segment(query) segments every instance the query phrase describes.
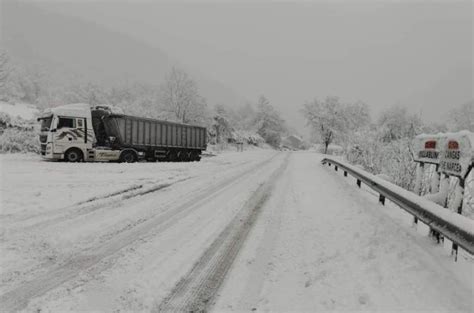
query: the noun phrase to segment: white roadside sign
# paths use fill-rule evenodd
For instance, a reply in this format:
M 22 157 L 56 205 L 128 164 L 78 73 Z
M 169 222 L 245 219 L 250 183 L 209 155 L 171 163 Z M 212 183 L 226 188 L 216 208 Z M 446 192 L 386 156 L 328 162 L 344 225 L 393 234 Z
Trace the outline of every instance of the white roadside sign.
M 423 135 L 425 134 L 417 136 L 415 139 L 414 161 L 432 164 L 440 164 L 441 150 L 443 146 L 445 137 L 441 134 L 435 135 Z
M 447 134 L 445 141 L 443 144 L 440 161 L 440 171 L 446 174 L 456 176 L 461 178 L 465 178 L 472 166 L 474 154 L 473 152 L 474 146 L 474 133 L 463 131 L 458 133 L 453 133 Z

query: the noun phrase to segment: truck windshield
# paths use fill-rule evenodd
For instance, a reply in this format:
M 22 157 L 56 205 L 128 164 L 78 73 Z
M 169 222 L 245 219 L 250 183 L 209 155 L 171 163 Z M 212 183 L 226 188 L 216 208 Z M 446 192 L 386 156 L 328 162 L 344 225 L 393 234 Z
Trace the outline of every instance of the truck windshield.
M 49 131 L 51 126 L 52 121 L 52 117 L 45 117 L 40 119 L 41 123 L 41 131 Z

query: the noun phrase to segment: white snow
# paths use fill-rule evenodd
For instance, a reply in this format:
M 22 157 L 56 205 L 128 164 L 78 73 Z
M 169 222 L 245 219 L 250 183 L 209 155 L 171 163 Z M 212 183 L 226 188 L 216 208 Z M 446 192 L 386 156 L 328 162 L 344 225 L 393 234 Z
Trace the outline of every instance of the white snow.
M 427 193 L 424 197 L 429 200 L 443 207 L 448 197 L 450 181 L 449 177 L 442 176 L 444 177 L 440 180 L 439 187 L 439 191 L 434 193 L 428 194 Z M 436 178 L 439 179 L 439 175 L 434 175 Z
M 265 206 L 264 211 L 228 276 L 218 298 L 215 308 L 215 312 L 328 312 L 473 312 L 472 296 L 473 288 L 472 281 L 473 263 L 464 260 L 454 263 L 449 256 L 449 252 L 433 244 L 426 236 L 420 236 L 408 221 L 397 219 L 404 211 L 393 205 L 380 206 L 377 202 L 378 198 L 357 187 L 353 178 L 344 178 L 340 170 L 335 172 L 334 167 L 320 166 L 321 155 L 299 153 L 293 155 L 287 173 L 278 183 L 273 196 Z
M 287 154 L 268 150 L 254 150 L 242 152 L 228 152 L 205 158 L 199 163 L 145 163 L 129 164 L 44 162 L 32 155 L 0 155 L 1 172 L 0 255 L 0 306 L 35 311 L 55 312 L 74 311 L 149 311 L 162 301 L 236 215 L 255 191 L 280 167 Z M 343 177 L 341 173 L 320 165 L 321 155 L 309 152 L 291 153 L 287 169 L 276 184 L 248 238 L 225 280 L 216 303 L 215 311 L 338 311 L 420 311 L 472 311 L 472 282 L 466 273 L 473 273 L 472 261 L 453 263 L 448 255 L 396 217 L 402 210 L 395 207 L 377 205 L 377 198 L 356 187 L 353 179 Z
M 129 164 L 45 162 L 33 155 L 1 155 L 1 185 L 2 205 L 0 218 L 1 232 L 1 281 L 0 294 L 5 294 L 42 275 L 55 278 L 56 274 L 47 274 L 71 260 L 92 255 L 105 255 L 100 259 L 115 258 L 118 254 L 120 259 L 99 272 L 107 277 L 105 285 L 96 290 L 96 276 L 85 278 L 83 272 L 75 279 L 30 303 L 30 309 L 38 307 L 58 311 L 82 309 L 93 310 L 109 308 L 114 306 L 132 308 L 135 301 L 146 307 L 152 307 L 156 296 L 164 296 L 200 255 L 204 249 L 230 220 L 246 199 L 279 163 L 277 159 L 264 166 L 262 162 L 276 155 L 273 150 L 254 150 L 241 153 L 228 152 L 193 163 L 143 163 Z M 130 294 L 128 289 L 135 284 L 140 291 L 138 295 Z M 184 210 L 179 215 L 169 215 L 179 210 Z M 164 232 L 157 237 L 152 234 L 157 231 Z M 71 295 L 65 289 L 73 289 Z M 148 228 L 156 222 L 157 227 Z M 149 235 L 153 239 L 147 244 Z
M 355 171 L 361 172 L 367 177 L 373 181 L 377 184 L 393 191 L 394 192 L 399 194 L 433 214 L 446 221 L 447 221 L 453 225 L 455 225 L 466 232 L 474 235 L 474 220 L 470 219 L 466 217 L 449 210 L 447 210 L 438 204 L 434 203 L 427 199 L 419 196 L 410 191 L 404 189 L 392 183 L 388 182 L 357 167 L 346 163 L 343 163 L 346 167 Z

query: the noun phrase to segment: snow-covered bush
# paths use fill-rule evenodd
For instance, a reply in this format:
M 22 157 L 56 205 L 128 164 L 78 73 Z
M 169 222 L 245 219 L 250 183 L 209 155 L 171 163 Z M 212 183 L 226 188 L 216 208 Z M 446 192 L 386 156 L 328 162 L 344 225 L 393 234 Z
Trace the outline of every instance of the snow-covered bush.
M 416 164 L 413 160 L 413 139 L 421 130 L 422 124 L 418 117 L 414 115 L 410 115 L 407 110 L 402 107 L 394 106 L 383 111 L 376 124 L 369 127 L 360 128 L 350 134 L 347 140 L 346 158 L 350 163 L 362 165 L 365 169 L 374 174 L 382 174 L 386 175 L 396 184 L 408 190 L 412 190 L 415 182 L 416 170 Z
M 413 144 L 411 139 L 407 138 L 386 142 L 378 138 L 373 136 L 366 137 L 358 143 L 350 148 L 346 155 L 347 160 L 351 163 L 362 165 L 365 169 L 374 174 L 383 174 L 388 176 L 396 184 L 408 190 L 412 190 L 414 184 L 414 180 L 416 172 L 416 164 L 413 160 L 412 149 Z
M 464 209 L 465 213 L 465 215 L 470 217 L 470 218 L 474 219 L 474 172 L 472 169 L 471 172 L 468 176 L 465 182 L 465 200 L 464 204 L 466 208 Z
M 8 114 L 4 112 L 0 112 L 0 129 L 5 129 L 12 126 L 12 120 L 9 114 Z
M 10 128 L 4 129 L 0 136 L 0 151 L 3 153 L 28 152 L 39 153 L 39 146 L 40 148 L 37 132 L 32 129 L 25 129 L 13 127 L 14 128 Z
M 0 153 L 13 152 L 32 152 L 39 153 L 39 147 L 38 134 L 35 128 L 36 124 L 34 117 L 38 110 L 33 106 L 26 104 L 11 104 L 0 101 Z

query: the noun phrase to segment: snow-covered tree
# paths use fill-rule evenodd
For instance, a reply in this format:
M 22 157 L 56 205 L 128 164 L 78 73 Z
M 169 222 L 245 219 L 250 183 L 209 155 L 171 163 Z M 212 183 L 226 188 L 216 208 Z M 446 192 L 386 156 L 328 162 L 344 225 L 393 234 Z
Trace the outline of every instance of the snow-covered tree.
M 328 146 L 337 138 L 341 139 L 344 135 L 345 127 L 345 115 L 344 106 L 339 101 L 339 97 L 328 97 L 323 101 L 316 99 L 311 102 L 305 103 L 303 107 L 303 114 L 307 121 L 307 124 L 311 127 L 313 132 L 317 135 L 325 147 L 324 153 L 327 153 Z
M 126 82 L 112 87 L 107 92 L 106 96 L 107 100 L 106 103 L 116 106 L 122 109 L 125 113 L 133 115 L 150 117 L 153 118 L 161 118 L 162 110 L 159 104 L 160 100 L 157 86 L 149 84 L 139 83 L 132 83 Z
M 406 108 L 398 105 L 395 105 L 382 112 L 378 120 L 377 124 L 382 132 L 382 138 L 385 142 L 389 142 L 394 140 L 398 140 L 404 138 L 412 138 L 421 131 L 422 123 L 419 117 L 415 115 L 411 115 L 408 113 Z
M 106 94 L 104 88 L 96 83 L 89 82 L 84 84 L 78 83 L 80 84 L 75 84 L 69 87 L 65 95 L 66 103 L 86 103 L 92 105 L 97 105 L 106 103 Z
M 423 126 L 419 118 L 415 115 L 408 114 L 407 110 L 398 106 L 394 106 L 382 112 L 376 124 L 364 129 L 356 131 L 351 133 L 351 147 L 348 149 L 346 157 L 352 163 L 361 165 L 367 170 L 374 174 L 384 174 L 390 177 L 393 182 L 402 187 L 411 190 L 414 183 L 416 164 L 413 160 L 413 138 L 422 131 Z
M 350 132 L 357 131 L 357 130 L 366 128 L 371 125 L 371 121 L 370 114 L 368 105 L 363 102 L 359 101 L 357 102 L 344 105 L 344 116 L 346 123 L 346 129 Z
M 267 98 L 262 95 L 259 99 L 257 103 L 257 109 L 256 116 L 254 122 L 255 127 L 256 125 L 257 132 L 268 144 L 274 147 L 279 147 L 281 140 L 281 135 L 285 132 L 286 128 L 285 123 L 278 112 L 274 108 L 270 103 Z
M 233 128 L 230 121 L 228 110 L 225 106 L 221 105 L 216 105 L 215 109 L 215 113 L 213 115 L 213 121 L 212 126 L 211 133 L 215 138 L 215 143 L 219 144 L 227 141 L 226 139 L 230 138 L 232 134 Z
M 254 125 L 256 113 L 256 111 L 253 105 L 249 102 L 246 103 L 238 107 L 235 111 L 235 127 L 240 129 L 251 130 L 253 129 L 255 125 Z
M 185 123 L 203 121 L 206 117 L 206 103 L 204 98 L 199 95 L 197 84 L 185 71 L 176 67 L 173 67 L 168 75 L 166 75 L 165 80 L 161 87 L 161 100 L 165 111 L 172 114 L 174 119 L 177 121 Z

